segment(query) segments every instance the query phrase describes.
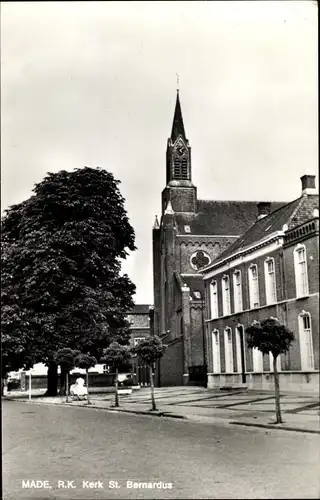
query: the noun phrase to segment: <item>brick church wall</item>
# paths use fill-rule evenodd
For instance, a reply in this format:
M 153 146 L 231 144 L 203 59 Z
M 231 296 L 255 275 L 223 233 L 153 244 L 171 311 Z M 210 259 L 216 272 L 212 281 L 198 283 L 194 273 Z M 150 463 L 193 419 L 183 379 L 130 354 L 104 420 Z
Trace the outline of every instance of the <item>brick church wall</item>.
M 191 319 L 191 366 L 196 366 L 203 365 L 204 359 L 203 335 L 202 324 L 202 314 L 201 305 L 191 305 L 190 309 Z
M 183 348 L 182 339 L 180 338 L 169 344 L 169 345 L 160 361 L 160 368 L 159 366 L 157 372 L 156 380 L 160 380 L 160 386 L 179 386 L 183 385 Z M 166 340 L 162 341 L 166 344 Z
M 176 261 L 179 266 L 178 270 L 181 273 L 195 273 L 197 272 L 192 266 L 190 261 L 192 254 L 199 250 L 203 250 L 208 254 L 212 262 L 226 248 L 228 243 L 232 242 L 232 239 L 228 238 L 220 238 L 212 236 L 199 237 L 186 235 L 178 235 L 176 238 Z

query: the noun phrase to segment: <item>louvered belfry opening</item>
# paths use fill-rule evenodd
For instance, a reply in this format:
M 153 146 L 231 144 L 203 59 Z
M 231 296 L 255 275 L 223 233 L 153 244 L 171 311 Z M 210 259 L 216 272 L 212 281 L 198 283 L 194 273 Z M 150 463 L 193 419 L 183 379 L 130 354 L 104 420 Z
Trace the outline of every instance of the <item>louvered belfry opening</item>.
M 174 161 L 174 179 L 177 180 L 189 180 L 188 169 L 188 161 L 186 157 L 180 158 L 175 156 Z

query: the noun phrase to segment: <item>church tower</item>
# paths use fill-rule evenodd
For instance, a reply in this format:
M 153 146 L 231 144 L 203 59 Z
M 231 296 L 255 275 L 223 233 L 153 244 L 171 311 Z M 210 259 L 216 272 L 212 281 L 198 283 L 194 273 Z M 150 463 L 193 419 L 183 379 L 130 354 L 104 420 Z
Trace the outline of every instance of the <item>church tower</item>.
M 191 157 L 191 148 L 186 137 L 183 120 L 179 95 L 179 91 L 177 91 L 177 95 L 171 135 L 167 142 L 166 165 L 166 186 L 162 193 L 162 214 L 164 214 L 169 202 L 169 207 L 175 212 L 183 212 L 196 213 L 196 187 L 192 184 Z
M 152 233 L 153 239 L 153 263 L 154 309 L 153 332 L 160 337 L 168 347 L 157 366 L 157 385 L 207 384 L 207 365 L 212 363 L 207 346 L 212 333 L 207 328 L 206 320 L 211 312 L 204 303 L 206 294 L 202 272 L 203 268 L 209 265 L 255 223 L 257 218 L 257 201 L 203 200 L 197 198 L 197 190 L 192 181 L 191 147 L 186 135 L 182 114 L 179 91 L 177 91 L 171 134 L 167 142 L 166 161 L 166 184 L 162 192 L 162 208 L 161 217 L 155 219 Z M 233 303 L 228 318 L 232 327 Z M 221 308 L 221 301 L 219 296 L 219 312 Z

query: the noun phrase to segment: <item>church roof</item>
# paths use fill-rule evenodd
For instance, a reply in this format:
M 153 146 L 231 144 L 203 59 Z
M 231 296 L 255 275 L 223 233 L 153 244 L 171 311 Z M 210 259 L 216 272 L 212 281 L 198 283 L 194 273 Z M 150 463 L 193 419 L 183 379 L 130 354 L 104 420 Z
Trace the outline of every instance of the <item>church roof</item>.
M 239 238 L 226 249 L 211 265 L 215 265 L 225 259 L 245 248 L 248 247 L 274 233 L 283 230 L 283 226 L 287 225 L 288 230 L 309 220 L 313 217 L 313 212 L 315 208 L 318 208 L 318 195 L 307 195 L 299 198 L 278 208 L 265 217 L 257 221 Z
M 200 235 L 240 236 L 256 221 L 258 212 L 257 207 L 257 201 L 224 201 L 198 200 L 197 205 L 197 214 L 187 213 L 174 213 L 179 234 Z M 284 202 L 271 202 L 271 212 L 284 205 Z
M 132 310 L 129 311 L 128 314 L 149 314 L 149 308 L 152 306 L 148 304 L 135 304 Z
M 173 122 L 171 134 L 171 138 L 172 142 L 175 142 L 179 135 L 181 135 L 183 139 L 186 139 L 183 121 L 180 102 L 179 96 L 179 92 L 177 92 L 176 104 L 175 109 Z

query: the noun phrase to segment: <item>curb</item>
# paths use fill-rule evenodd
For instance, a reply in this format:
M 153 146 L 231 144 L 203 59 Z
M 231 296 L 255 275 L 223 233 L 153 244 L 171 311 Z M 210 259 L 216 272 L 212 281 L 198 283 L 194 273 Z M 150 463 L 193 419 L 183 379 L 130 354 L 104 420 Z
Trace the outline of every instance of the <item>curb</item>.
M 100 407 L 101 408 L 99 409 L 104 409 L 108 411 L 115 412 L 132 413 L 130 414 L 144 415 L 151 416 L 164 417 L 180 419 L 188 419 L 185 416 L 177 414 L 172 414 L 168 412 L 155 411 L 151 410 L 147 411 L 143 410 L 135 410 L 120 408 L 122 407 L 116 408 L 110 408 Z M 99 408 L 97 405 L 96 408 Z
M 181 419 L 188 419 L 185 416 L 177 414 L 172 414 L 168 412 L 155 411 L 151 410 L 147 411 L 143 410 L 136 410 L 126 409 L 121 407 L 117 408 L 109 407 L 103 407 L 91 404 L 89 405 L 82 405 L 63 402 L 56 403 L 43 401 L 25 400 L 19 400 L 9 399 L 13 401 L 20 403 L 28 403 L 44 405 L 50 405 L 64 407 L 74 407 L 90 409 L 95 409 L 102 410 L 115 413 L 119 412 L 126 413 L 141 415 L 163 417 Z
M 283 430 L 299 432 L 305 433 L 320 434 L 320 430 L 310 429 L 301 428 L 297 427 L 285 426 L 279 426 L 275 424 L 264 424 L 245 422 L 234 421 L 230 421 L 229 424 L 236 425 L 241 425 L 251 427 L 265 428 L 279 430 Z
M 178 414 L 172 414 L 168 412 L 155 411 L 151 410 L 147 411 L 143 410 L 134 410 L 122 408 L 103 407 L 90 404 L 91 405 L 82 405 L 62 402 L 60 403 L 52 403 L 43 401 L 25 400 L 6 399 L 9 400 L 21 403 L 28 403 L 59 406 L 66 407 L 74 407 L 92 409 L 102 410 L 115 413 L 126 413 L 140 415 L 161 417 L 179 419 L 191 421 L 197 421 L 197 418 L 189 418 L 186 416 Z M 250 427 L 264 428 L 278 430 L 283 430 L 306 433 L 316 434 L 320 434 L 320 430 L 300 428 L 299 427 L 283 426 L 279 426 L 275 424 L 261 424 L 252 422 L 227 421 L 227 419 L 221 419 L 222 421 L 232 425 L 240 425 Z

